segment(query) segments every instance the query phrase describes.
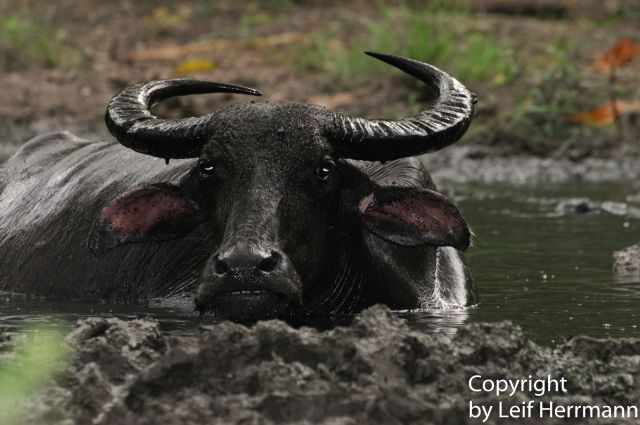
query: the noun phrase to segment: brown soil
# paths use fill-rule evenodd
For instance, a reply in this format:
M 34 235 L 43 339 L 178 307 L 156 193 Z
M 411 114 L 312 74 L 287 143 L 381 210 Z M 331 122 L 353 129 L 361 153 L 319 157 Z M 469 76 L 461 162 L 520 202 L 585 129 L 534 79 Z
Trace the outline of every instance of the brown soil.
M 400 76 L 372 76 L 352 86 L 335 83 L 335 77 L 324 72 L 304 71 L 296 64 L 296 56 L 318 33 L 336 27 L 336 43 L 347 43 L 357 34 L 363 34 L 367 24 L 381 19 L 382 8 L 360 0 L 348 3 L 301 0 L 273 2 L 280 6 L 268 6 L 255 2 L 166 1 L 162 2 L 120 0 L 111 2 L 92 0 L 77 2 L 66 0 L 45 3 L 32 0 L 0 0 L 0 16 L 34 20 L 43 34 L 55 40 L 63 52 L 57 63 L 41 63 L 37 57 L 17 59 L 0 42 L 0 57 L 5 56 L 4 69 L 0 69 L 4 102 L 0 106 L 0 136 L 5 144 L 14 145 L 33 135 L 52 129 L 69 129 L 88 135 L 107 137 L 102 121 L 104 106 L 113 95 L 129 83 L 151 79 L 175 77 L 180 65 L 191 59 L 206 59 L 214 66 L 208 71 L 190 71 L 189 75 L 209 80 L 240 83 L 261 88 L 269 100 L 314 102 L 355 114 L 372 116 L 412 114 L 419 106 L 409 100 L 417 88 Z M 474 0 L 470 14 L 455 24 L 456 31 L 491 33 L 512 50 L 520 71 L 512 82 L 498 86 L 491 81 L 464 81 L 479 94 L 480 102 L 476 122 L 466 140 L 496 146 L 503 154 L 524 153 L 573 157 L 621 155 L 628 153 L 614 129 L 592 129 L 536 139 L 535 133 L 516 122 L 515 113 L 541 84 L 542 75 L 558 65 L 550 52 L 557 43 L 570 44 L 570 57 L 565 59 L 581 69 L 578 91 L 585 111 L 595 107 L 595 99 L 606 100 L 608 89 L 606 78 L 586 70 L 596 55 L 610 47 L 622 36 L 639 38 L 636 10 L 629 9 L 624 2 L 575 2 Z M 230 101 L 243 101 L 221 95 L 171 101 L 160 112 L 169 115 L 198 114 L 208 112 Z M 621 73 L 619 90 L 640 98 L 634 76 L 638 71 L 639 61 Z M 526 121 L 526 125 L 546 125 L 547 121 L 559 127 L 572 125 L 549 109 L 541 123 Z M 637 145 L 637 122 L 628 117 L 625 139 L 630 146 Z M 390 8 L 400 2 L 386 2 Z M 551 87 L 552 92 L 566 89 Z

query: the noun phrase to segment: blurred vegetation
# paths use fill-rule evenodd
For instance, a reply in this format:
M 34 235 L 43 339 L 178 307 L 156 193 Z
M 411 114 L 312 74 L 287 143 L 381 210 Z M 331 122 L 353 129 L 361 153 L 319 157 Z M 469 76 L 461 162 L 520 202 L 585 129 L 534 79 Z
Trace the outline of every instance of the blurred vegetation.
M 492 35 L 477 31 L 468 32 L 465 21 L 472 19 L 469 9 L 456 3 L 431 2 L 428 6 L 417 9 L 405 5 L 393 7 L 381 6 L 381 17 L 365 21 L 365 32 L 346 42 L 338 29 L 326 30 L 312 35 L 311 45 L 299 49 L 296 55 L 298 67 L 303 70 L 329 73 L 340 83 L 364 82 L 373 75 L 387 75 L 393 72 L 390 67 L 376 63 L 362 54 L 363 50 L 391 53 L 436 64 L 464 81 L 484 81 L 494 84 L 505 84 L 513 80 L 518 71 L 511 49 Z
M 50 68 L 55 67 L 68 67 L 76 65 L 81 61 L 81 56 L 79 51 L 69 46 L 66 42 L 66 35 L 64 31 L 53 27 L 39 18 L 19 15 L 0 16 L 0 70 L 13 71 L 34 67 Z
M 68 353 L 63 343 L 63 334 L 61 330 L 48 328 L 32 329 L 23 335 L 24 339 L 18 343 L 10 357 L 0 361 L 0 425 L 11 425 L 21 423 L 21 418 L 24 413 L 26 401 L 45 385 L 53 377 L 56 372 L 61 371 L 65 364 Z
M 504 117 L 504 124 L 500 130 L 492 129 L 494 133 L 485 135 L 489 138 L 497 138 L 496 142 L 500 144 L 507 135 L 512 144 L 511 148 L 515 151 L 537 155 L 548 155 L 558 151 L 564 142 L 572 143 L 587 135 L 592 129 L 572 125 L 567 121 L 567 117 L 580 111 L 582 107 L 582 94 L 585 90 L 585 86 L 575 65 L 568 61 L 560 61 L 536 78 L 536 84 L 520 98 L 513 110 L 508 111 L 508 115 Z
M 309 1 L 303 0 L 246 0 L 241 3 L 242 8 L 245 10 L 245 14 L 259 14 L 279 12 L 287 12 L 288 10 L 297 6 L 303 6 Z M 206 16 L 212 16 L 220 12 L 221 1 L 217 0 L 197 0 L 191 3 L 195 11 Z
M 606 155 L 619 147 L 624 133 L 627 146 L 637 142 L 640 88 L 637 82 L 639 59 L 615 73 L 616 84 L 607 84 L 607 74 L 595 75 L 592 65 L 593 59 L 624 37 L 640 44 L 640 3 L 585 0 L 579 3 L 540 0 L 524 12 L 518 0 L 355 0 L 348 2 L 309 0 L 238 1 L 226 0 L 158 0 L 100 2 L 93 0 L 77 3 L 67 0 L 51 3 L 34 0 L 0 0 L 0 72 L 13 72 L 5 95 L 22 101 L 0 107 L 0 137 L 16 141 L 43 131 L 41 126 L 25 132 L 20 130 L 45 116 L 67 129 L 70 122 L 88 123 L 89 130 L 102 129 L 103 102 L 130 81 L 188 76 L 217 81 L 234 81 L 267 89 L 273 99 L 315 102 L 351 113 L 400 116 L 417 112 L 425 102 L 418 82 L 363 54 L 363 50 L 402 55 L 428 62 L 452 74 L 479 95 L 477 118 L 464 141 L 497 146 L 506 154 L 523 152 L 538 155 Z M 228 100 L 210 95 L 197 100 L 183 99 L 169 104 L 172 116 L 206 113 Z M 628 125 L 595 119 L 604 105 L 617 99 Z M 70 102 L 80 94 L 82 102 Z

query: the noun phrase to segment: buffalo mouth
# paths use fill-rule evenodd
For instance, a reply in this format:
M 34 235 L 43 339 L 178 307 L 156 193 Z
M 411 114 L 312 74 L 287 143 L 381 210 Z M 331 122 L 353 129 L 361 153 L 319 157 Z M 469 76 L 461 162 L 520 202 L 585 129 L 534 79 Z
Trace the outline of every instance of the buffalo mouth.
M 226 319 L 241 322 L 250 322 L 281 317 L 291 310 L 294 304 L 290 297 L 284 294 L 269 289 L 261 288 L 239 288 L 210 293 L 206 297 L 205 301 L 200 294 L 196 299 L 196 305 L 201 314 L 212 315 L 216 318 Z

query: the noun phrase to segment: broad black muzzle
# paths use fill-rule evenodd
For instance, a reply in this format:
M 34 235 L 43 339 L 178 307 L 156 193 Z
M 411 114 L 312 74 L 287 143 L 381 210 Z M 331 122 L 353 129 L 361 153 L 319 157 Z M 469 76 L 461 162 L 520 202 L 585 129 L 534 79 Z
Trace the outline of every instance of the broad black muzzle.
M 204 270 L 195 300 L 196 306 L 201 313 L 212 312 L 216 315 L 226 319 L 245 321 L 278 317 L 288 310 L 301 304 L 302 297 L 300 281 L 294 268 L 286 255 L 277 249 L 253 246 L 245 242 L 240 242 L 221 250 L 210 258 Z

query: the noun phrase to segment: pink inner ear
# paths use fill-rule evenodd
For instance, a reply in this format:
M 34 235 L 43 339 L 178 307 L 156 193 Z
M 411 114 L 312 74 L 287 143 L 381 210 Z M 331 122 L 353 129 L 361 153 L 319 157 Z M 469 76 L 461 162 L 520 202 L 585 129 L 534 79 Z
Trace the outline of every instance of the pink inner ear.
M 158 188 L 149 188 L 134 191 L 117 199 L 102 211 L 102 220 L 110 225 L 115 232 L 122 234 L 145 234 L 151 232 L 154 228 L 163 223 L 169 223 L 179 221 L 184 218 L 192 216 L 195 212 L 193 207 L 188 200 L 182 197 L 179 193 Z
M 362 199 L 359 204 L 359 209 L 369 230 L 392 241 L 402 244 L 408 244 L 429 243 L 435 245 L 449 245 L 465 250 L 469 243 L 469 232 L 465 222 L 457 208 L 443 194 L 427 189 L 408 189 L 384 188 L 378 190 Z
M 408 198 L 403 199 L 396 200 L 380 205 L 371 207 L 366 210 L 367 215 L 380 218 L 386 218 L 401 222 L 415 227 L 418 232 L 424 233 L 437 230 L 445 231 L 455 223 L 448 223 L 446 210 L 444 212 L 442 203 L 424 199 L 419 200 Z

